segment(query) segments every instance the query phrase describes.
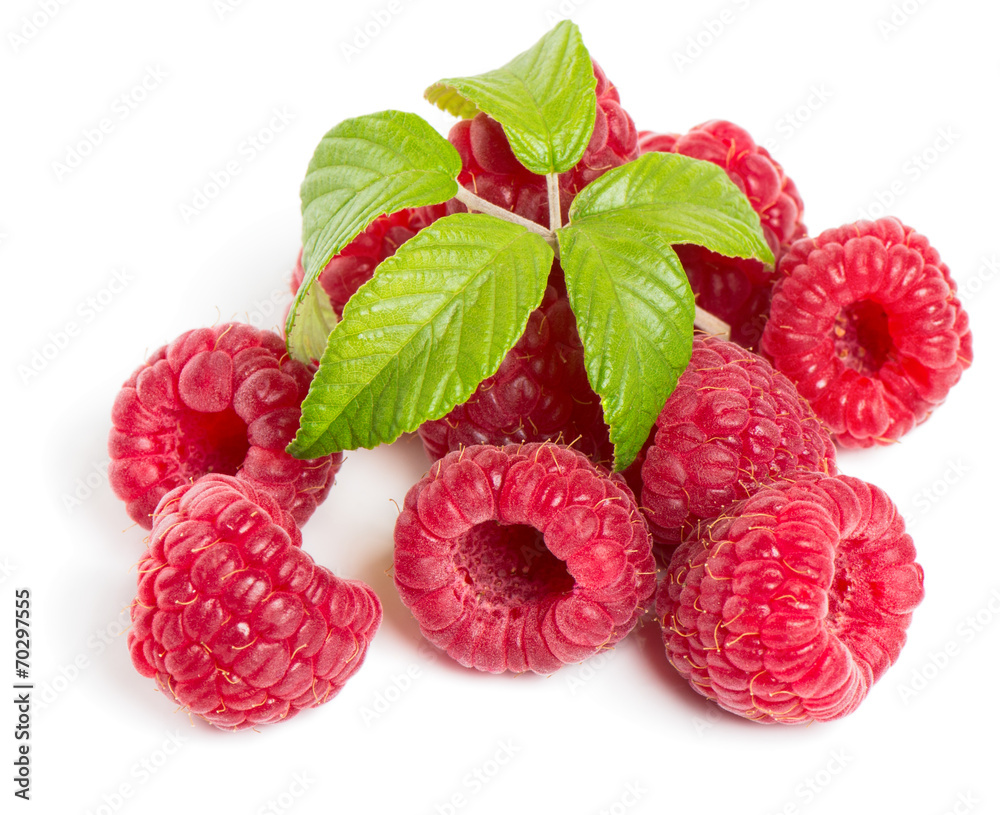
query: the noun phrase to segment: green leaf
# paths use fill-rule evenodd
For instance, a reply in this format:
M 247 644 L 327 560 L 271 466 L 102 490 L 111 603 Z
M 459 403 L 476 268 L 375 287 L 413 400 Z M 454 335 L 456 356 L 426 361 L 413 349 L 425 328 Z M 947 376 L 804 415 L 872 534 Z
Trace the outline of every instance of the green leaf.
M 670 243 L 659 234 L 640 225 L 625 227 L 596 217 L 588 222 L 558 230 L 560 255 L 570 301 L 584 347 L 585 366 L 591 386 L 600 395 L 605 418 L 615 450 L 615 470 L 622 470 L 634 460 L 691 356 L 695 302 L 686 275 Z
M 569 216 L 571 224 L 580 224 L 598 217 L 602 223 L 616 223 L 623 227 L 641 227 L 658 233 L 670 244 L 700 244 L 717 253 L 732 257 L 754 257 L 766 263 L 773 263 L 774 259 L 761 230 L 759 217 L 744 194 L 732 182 L 723 169 L 712 163 L 677 154 L 650 153 L 620 167 L 609 170 L 582 190 L 573 201 Z
M 440 83 L 436 83 L 425 91 L 425 99 L 445 111 L 459 118 L 470 119 L 480 112 L 476 104 L 462 95 L 456 88 Z
M 329 297 L 320 284 L 300 288 L 295 303 L 295 308 L 289 313 L 289 320 L 295 319 L 294 327 L 286 336 L 295 338 L 293 356 L 303 361 L 318 360 L 326 347 L 327 339 L 337 322 L 337 317 Z
M 323 323 L 323 308 L 316 305 L 315 281 L 325 265 L 378 216 L 405 208 L 441 203 L 455 196 L 462 161 L 454 147 L 417 114 L 394 111 L 386 111 L 344 121 L 326 134 L 317 147 L 301 187 L 304 279 L 286 325 L 290 353 L 298 359 L 315 359 L 316 338 L 322 335 L 319 347 L 324 347 L 329 327 Z
M 615 469 L 626 467 L 642 447 L 657 416 L 691 356 L 694 303 L 690 285 L 671 244 L 695 243 L 727 256 L 754 257 L 769 263 L 774 261 L 760 227 L 759 218 L 744 195 L 717 165 L 675 154 L 651 153 L 602 175 L 578 194 L 570 209 L 570 225 L 557 231 L 570 301 L 578 323 L 585 354 L 585 364 L 592 387 L 600 396 L 615 448 Z
M 595 78 L 592 63 L 576 25 L 569 21 L 562 21 L 532 47 L 499 69 L 475 76 L 441 80 L 426 90 L 425 97 L 443 109 L 467 119 L 479 111 L 485 112 L 501 124 L 516 157 L 531 172 L 542 175 L 567 171 L 580 160 L 592 134 L 596 112 Z
M 483 379 L 496 372 L 505 355 L 523 333 L 530 313 L 541 303 L 554 252 L 544 239 L 521 226 L 486 215 L 462 213 L 443 217 L 409 240 L 379 266 L 373 278 L 351 298 L 329 341 L 303 407 L 299 431 L 288 449 L 296 458 L 314 458 L 337 450 L 374 447 L 415 429 L 424 421 L 441 417 L 470 396 Z

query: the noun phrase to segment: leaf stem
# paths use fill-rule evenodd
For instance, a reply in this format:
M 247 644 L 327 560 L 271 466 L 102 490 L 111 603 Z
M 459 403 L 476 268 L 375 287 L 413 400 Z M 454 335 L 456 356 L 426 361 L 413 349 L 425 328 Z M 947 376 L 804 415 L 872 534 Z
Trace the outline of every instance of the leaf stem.
M 550 231 L 554 232 L 562 227 L 561 216 L 560 188 L 558 174 L 554 173 L 550 173 L 546 175 L 549 210 L 549 225 Z
M 558 256 L 558 242 L 554 231 L 546 228 L 537 223 L 515 213 L 493 204 L 481 198 L 460 185 L 455 197 L 470 210 L 488 214 L 506 221 L 520 225 L 533 232 L 542 236 L 553 248 Z
M 710 335 L 715 336 L 723 340 L 729 341 L 731 336 L 730 326 L 721 319 L 695 305 L 694 327 Z

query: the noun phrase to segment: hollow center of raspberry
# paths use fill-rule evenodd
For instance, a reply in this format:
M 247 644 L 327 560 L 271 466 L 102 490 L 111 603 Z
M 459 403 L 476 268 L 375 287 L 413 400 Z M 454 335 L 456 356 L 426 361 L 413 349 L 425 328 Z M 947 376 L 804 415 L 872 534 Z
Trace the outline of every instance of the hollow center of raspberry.
M 871 300 L 861 300 L 843 309 L 837 317 L 834 328 L 834 348 L 836 354 L 846 366 L 866 375 L 874 374 L 888 361 L 893 344 L 888 327 L 888 317 L 882 306 Z
M 866 574 L 864 562 L 859 556 L 860 543 L 853 541 L 841 541 L 835 558 L 833 579 L 827 594 L 828 603 L 827 628 L 831 633 L 839 637 L 849 636 L 856 633 L 858 613 L 868 604 L 865 598 Z
M 456 542 L 454 560 L 456 567 L 468 586 L 485 602 L 508 607 L 534 603 L 549 595 L 566 593 L 572 590 L 574 581 L 567 570 L 564 562 L 554 556 L 545 546 L 541 531 L 526 525 L 502 525 L 492 520 L 476 526 Z
M 232 408 L 216 413 L 186 412 L 179 417 L 175 439 L 176 457 L 181 463 L 181 473 L 186 478 L 196 478 L 208 473 L 235 475 L 244 462 L 250 446 L 247 433 L 247 426 Z

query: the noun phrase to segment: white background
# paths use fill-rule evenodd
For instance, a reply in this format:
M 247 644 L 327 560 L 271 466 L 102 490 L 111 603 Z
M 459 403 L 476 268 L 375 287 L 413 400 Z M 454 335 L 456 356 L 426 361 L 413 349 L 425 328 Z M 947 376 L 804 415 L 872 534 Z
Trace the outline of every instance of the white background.
M 190 720 L 131 667 L 123 634 L 143 538 L 105 482 L 106 441 L 115 391 L 147 353 L 185 330 L 233 317 L 276 326 L 298 244 L 297 188 L 316 141 L 346 117 L 388 108 L 419 111 L 445 133 L 450 121 L 421 100 L 422 88 L 441 77 L 488 71 L 528 47 L 555 22 L 560 3 L 399 0 L 387 24 L 351 55 L 344 48 L 386 3 L 181 0 L 175 3 L 89 2 L 6 0 L 0 15 L 0 267 L 3 273 L 3 526 L 0 567 L 0 686 L 12 685 L 14 589 L 33 591 L 33 785 L 30 805 L 13 799 L 14 705 L 0 703 L 0 792 L 3 811 L 79 813 L 271 812 L 691 812 L 999 812 L 997 687 L 1000 664 L 1000 554 L 996 530 L 998 237 L 998 5 L 987 0 L 811 3 L 782 0 L 641 4 L 624 0 L 565 3 L 640 128 L 681 131 L 710 118 L 730 118 L 770 145 L 802 192 L 812 233 L 887 210 L 928 235 L 959 280 L 975 337 L 976 362 L 931 421 L 893 447 L 842 455 L 842 469 L 886 488 L 908 518 L 926 576 L 926 599 L 916 612 L 903 655 L 856 713 L 838 722 L 796 728 L 758 726 L 719 712 L 671 674 L 654 626 L 646 625 L 605 658 L 545 677 L 493 677 L 463 669 L 424 646 L 388 575 L 395 506 L 427 466 L 418 442 L 349 455 L 332 496 L 303 531 L 305 549 L 339 574 L 366 579 L 381 596 L 386 616 L 364 667 L 333 702 L 261 732 L 226 733 Z M 201 210 L 183 211 L 231 161 L 239 172 Z M 86 134 L 107 117 L 111 130 L 89 151 Z M 59 167 L 81 143 L 88 154 L 67 171 Z

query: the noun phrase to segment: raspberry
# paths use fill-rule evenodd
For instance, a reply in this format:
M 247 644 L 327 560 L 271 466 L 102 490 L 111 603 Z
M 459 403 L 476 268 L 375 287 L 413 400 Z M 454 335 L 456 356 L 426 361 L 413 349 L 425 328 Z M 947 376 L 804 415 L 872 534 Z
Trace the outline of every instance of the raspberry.
M 377 596 L 364 583 L 339 579 L 296 546 L 285 529 L 290 525 L 277 503 L 265 492 L 228 475 L 208 475 L 168 493 L 158 507 L 146 554 L 140 562 L 137 597 L 132 607 L 128 645 L 135 668 L 141 675 L 157 679 L 158 686 L 186 709 L 218 727 L 240 729 L 276 722 L 328 701 L 359 668 L 383 614 Z
M 330 260 L 318 277 L 319 283 L 328 296 L 338 319 L 342 318 L 344 306 L 353 294 L 372 277 L 376 268 L 381 262 L 395 253 L 399 246 L 445 213 L 445 205 L 431 206 L 407 209 L 394 213 L 380 216 L 339 253 Z M 292 292 L 296 293 L 304 278 L 301 249 L 292 276 L 291 284 Z
M 395 529 L 394 578 L 402 599 L 417 620 L 425 637 L 466 667 L 497 673 L 505 671 L 549 673 L 567 663 L 580 661 L 618 642 L 632 629 L 654 589 L 654 569 L 648 532 L 632 497 L 618 477 L 609 477 L 573 449 L 548 443 L 504 446 L 473 446 L 442 458 L 408 493 Z
M 639 135 L 639 152 L 672 152 L 711 162 L 725 169 L 729 177 L 747 197 L 755 211 L 760 215 L 763 232 L 777 258 L 789 243 L 805 235 L 805 229 L 801 221 L 803 203 L 794 184 L 766 149 L 756 144 L 746 131 L 730 122 L 715 120 L 699 125 L 684 135 L 658 134 L 645 131 Z M 757 347 L 765 321 L 775 274 L 773 268 L 753 259 L 728 258 L 696 245 L 674 246 L 687 273 L 699 306 L 731 325 L 731 340 L 750 349 Z
M 329 492 L 343 457 L 340 453 L 312 460 L 297 460 L 284 451 L 297 430 L 301 405 L 313 375 L 308 367 L 287 357 L 283 341 L 276 334 L 239 323 L 227 323 L 217 327 L 190 330 L 157 351 L 131 375 L 116 397 L 112 410 L 113 426 L 109 436 L 109 481 L 116 495 L 126 502 L 129 517 L 144 528 L 151 528 L 151 514 L 164 494 L 209 472 L 236 476 L 271 494 L 299 525 L 304 524 Z
M 639 149 L 642 154 L 650 152 L 671 152 L 710 162 L 722 167 L 733 182 L 747 197 L 751 205 L 760 216 L 765 236 L 773 247 L 790 243 L 806 234 L 801 219 L 804 205 L 795 185 L 765 148 L 756 144 L 748 132 L 733 123 L 722 120 L 712 120 L 699 125 L 682 135 L 658 134 L 645 131 L 639 135 Z
M 473 119 L 461 121 L 454 125 L 448 137 L 461 156 L 463 168 L 457 180 L 466 188 L 487 201 L 545 226 L 549 226 L 547 187 L 544 176 L 535 175 L 522 166 L 513 154 L 500 124 L 484 113 L 479 113 Z M 618 92 L 598 65 L 594 62 L 597 100 L 594 129 L 589 143 L 580 161 L 570 170 L 559 175 L 560 197 L 563 224 L 567 221 L 570 203 L 580 190 L 607 170 L 621 165 L 638 157 L 637 133 L 632 119 L 621 106 Z M 450 203 L 450 211 L 465 210 L 461 204 Z
M 763 488 L 699 530 L 677 549 L 657 595 L 657 613 L 661 620 L 668 659 L 693 688 L 733 713 L 764 723 L 802 723 L 835 719 L 853 711 L 901 652 L 913 611 L 923 597 L 923 571 L 915 561 L 914 545 L 893 503 L 881 489 L 849 476 L 812 476 Z
M 698 522 L 711 519 L 732 502 L 746 497 L 763 484 L 790 477 L 800 469 L 836 473 L 834 446 L 829 434 L 787 377 L 773 369 L 764 359 L 731 342 L 695 336 L 691 360 L 656 421 L 655 437 L 642 466 L 642 501 L 654 539 L 664 547 L 679 543 Z
M 584 365 L 583 349 L 569 301 L 562 286 L 561 270 L 556 264 L 540 307 L 530 315 L 525 332 L 505 358 L 497 372 L 482 382 L 472 396 L 441 419 L 424 423 L 418 430 L 427 452 L 432 460 L 467 445 L 551 441 L 570 443 L 597 462 L 611 461 L 613 453 L 599 398 L 590 387 Z
M 779 276 L 761 346 L 779 370 L 788 375 L 845 448 L 891 443 L 928 418 L 973 360 L 968 316 L 956 296 L 956 286 L 947 267 L 925 237 L 891 217 L 872 222 L 860 221 L 794 243 L 779 265 Z

